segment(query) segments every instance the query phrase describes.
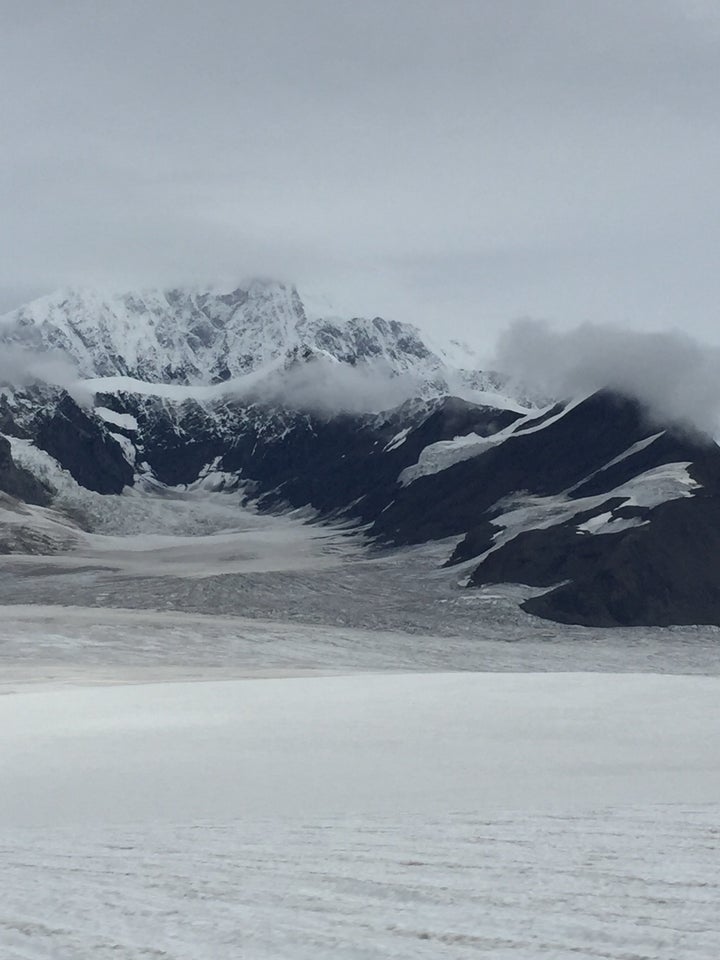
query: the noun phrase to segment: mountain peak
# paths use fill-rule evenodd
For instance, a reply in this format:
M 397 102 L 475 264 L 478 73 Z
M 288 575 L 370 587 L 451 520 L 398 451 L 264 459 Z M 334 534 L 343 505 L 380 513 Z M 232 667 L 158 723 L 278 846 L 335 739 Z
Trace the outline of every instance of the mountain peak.
M 389 377 L 410 374 L 425 383 L 444 380 L 448 369 L 462 366 L 448 362 L 448 355 L 431 347 L 416 327 L 380 317 L 341 319 L 308 311 L 298 290 L 292 285 L 260 278 L 236 287 L 183 287 L 115 293 L 89 289 L 64 289 L 23 306 L 3 319 L 0 342 L 29 342 L 36 348 L 63 353 L 74 363 L 81 378 L 131 377 L 145 382 L 194 385 L 215 383 L 242 377 L 297 356 L 323 357 L 353 366 L 360 364 L 381 368 Z

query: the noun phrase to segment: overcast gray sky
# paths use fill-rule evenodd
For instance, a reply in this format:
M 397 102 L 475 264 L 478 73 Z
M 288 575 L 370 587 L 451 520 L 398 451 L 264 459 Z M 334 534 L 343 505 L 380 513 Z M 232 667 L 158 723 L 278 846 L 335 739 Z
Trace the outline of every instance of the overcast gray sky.
M 59 285 L 83 283 L 126 287 L 273 276 L 328 295 L 340 310 L 390 316 L 487 344 L 508 321 L 520 315 L 548 318 L 564 327 L 586 320 L 626 323 L 640 329 L 679 327 L 720 343 L 720 3 L 715 0 L 107 0 L 0 0 L 0 82 L 2 145 L 0 156 L 0 306 L 6 308 Z

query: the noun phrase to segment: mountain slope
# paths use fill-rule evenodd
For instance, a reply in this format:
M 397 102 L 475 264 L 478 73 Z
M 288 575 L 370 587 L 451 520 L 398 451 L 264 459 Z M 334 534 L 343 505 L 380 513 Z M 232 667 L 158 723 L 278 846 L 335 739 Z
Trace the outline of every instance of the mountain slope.
M 440 349 L 430 349 L 416 329 L 378 319 L 344 321 L 309 318 L 296 291 L 280 284 L 258 284 L 226 294 L 186 291 L 108 299 L 86 294 L 35 302 L 3 322 L 4 342 L 62 348 L 85 375 L 71 392 L 41 384 L 0 391 L 0 433 L 46 452 L 82 487 L 100 494 L 117 493 L 139 481 L 170 486 L 203 484 L 238 489 L 261 511 L 309 508 L 313 516 L 356 527 L 379 548 L 453 539 L 445 556 L 469 590 L 495 583 L 521 583 L 545 592 L 525 601 L 525 610 L 552 620 L 590 625 L 700 623 L 720 624 L 720 449 L 711 438 L 651 420 L 637 401 L 608 391 L 535 410 L 502 393 L 503 378 L 463 368 Z M 6 444 L 0 447 L 0 489 L 29 502 L 44 503 L 49 496 L 45 479 L 16 464 Z
M 279 283 L 258 281 L 229 291 L 182 289 L 124 294 L 103 294 L 90 290 L 67 290 L 36 300 L 0 319 L 0 344 L 29 346 L 45 351 L 56 351 L 74 364 L 81 379 L 123 377 L 156 384 L 206 385 L 242 378 L 255 372 L 281 370 L 311 358 L 376 370 L 385 377 L 412 377 L 413 389 L 421 393 L 448 391 L 449 381 L 477 389 L 493 389 L 498 385 L 493 379 L 457 364 L 458 348 L 447 353 L 429 347 L 416 327 L 380 318 L 322 318 L 309 315 L 296 288 Z

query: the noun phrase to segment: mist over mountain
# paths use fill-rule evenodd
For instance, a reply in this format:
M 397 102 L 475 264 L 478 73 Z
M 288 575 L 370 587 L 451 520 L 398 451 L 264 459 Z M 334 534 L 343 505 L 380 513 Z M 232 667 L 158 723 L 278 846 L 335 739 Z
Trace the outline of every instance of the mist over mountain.
M 24 387 L 37 381 L 57 386 L 70 387 L 78 380 L 78 369 L 64 352 L 48 350 L 28 342 L 20 341 L 16 343 L 3 343 L 0 359 L 0 383 L 6 383 Z
M 720 432 L 720 348 L 711 346 L 680 332 L 640 332 L 606 324 L 583 324 L 571 330 L 556 330 L 544 321 L 525 319 L 512 323 L 499 339 L 495 357 L 497 367 L 514 379 L 550 396 L 572 398 L 606 388 L 637 399 L 646 407 L 650 415 L 659 422 L 669 421 L 716 435 Z
M 429 345 L 418 327 L 384 319 L 319 315 L 307 307 L 296 287 L 275 281 L 257 280 L 241 287 L 150 290 L 121 294 L 90 290 L 63 290 L 15 310 L 0 320 L 0 341 L 11 354 L 24 357 L 21 369 L 38 368 L 37 378 L 60 384 L 112 378 L 127 378 L 144 383 L 194 387 L 218 386 L 218 394 L 285 404 L 295 408 L 322 411 L 375 411 L 391 407 L 414 396 L 428 396 L 451 392 L 459 395 L 495 389 L 499 380 L 474 369 L 475 355 L 461 344 Z M 13 362 L 6 363 L 7 376 L 13 376 Z M 42 377 L 44 365 L 54 377 Z
M 462 565 L 461 589 L 472 590 L 493 583 L 520 583 L 544 593 L 524 599 L 524 609 L 552 620 L 590 625 L 720 623 L 720 591 L 713 559 L 720 546 L 720 449 L 711 437 L 718 409 L 717 354 L 682 336 L 629 334 L 612 327 L 585 327 L 561 334 L 533 321 L 516 322 L 501 338 L 495 359 L 498 371 L 475 369 L 476 354 L 461 344 L 431 344 L 416 327 L 380 318 L 319 316 L 292 286 L 273 281 L 257 281 L 232 289 L 190 288 L 115 294 L 69 289 L 22 306 L 0 322 L 4 381 L 14 386 L 0 391 L 0 434 L 6 439 L 0 489 L 35 503 L 69 504 L 90 528 L 103 513 L 85 506 L 87 495 L 124 496 L 128 489 L 235 490 L 258 511 L 271 514 L 298 509 L 325 523 L 341 523 L 379 550 L 442 542 L 448 570 Z M 65 528 L 56 542 L 31 526 L 21 541 L 59 550 L 67 543 Z
M 561 331 L 541 320 L 521 319 L 507 325 L 490 357 L 492 371 L 477 369 L 477 353 L 463 343 L 431 341 L 415 326 L 381 318 L 336 317 L 317 296 L 307 300 L 294 286 L 273 280 L 253 280 L 238 288 L 196 287 L 116 293 L 89 289 L 65 289 L 26 304 L 0 318 L 0 379 L 23 386 L 36 380 L 67 387 L 92 379 L 126 377 L 146 383 L 203 386 L 225 383 L 224 394 L 326 413 L 373 411 L 390 408 L 412 397 L 447 393 L 471 399 L 479 391 L 496 391 L 528 401 L 570 400 L 606 388 L 638 400 L 657 422 L 668 421 L 714 434 L 720 431 L 720 350 L 680 332 L 639 332 L 608 324 L 585 324 Z

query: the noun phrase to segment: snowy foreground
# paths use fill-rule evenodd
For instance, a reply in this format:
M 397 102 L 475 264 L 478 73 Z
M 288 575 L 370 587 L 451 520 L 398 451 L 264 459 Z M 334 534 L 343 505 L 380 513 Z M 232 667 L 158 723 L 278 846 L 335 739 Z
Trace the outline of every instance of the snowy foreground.
M 13 960 L 96 958 L 288 958 L 577 958 L 718 958 L 720 943 L 717 920 L 720 793 L 720 679 L 714 677 L 593 674 L 427 674 L 417 673 L 79 687 L 24 686 L 0 698 L 0 848 L 0 956 Z
M 518 610 L 519 587 L 466 591 L 457 585 L 464 570 L 441 568 L 449 545 L 379 554 L 368 551 L 347 531 L 303 523 L 303 516 L 265 517 L 241 508 L 238 497 L 204 490 L 99 498 L 56 476 L 63 512 L 19 511 L 5 516 L 5 536 L 16 545 L 0 564 L 0 960 L 441 960 L 453 958 L 717 960 L 720 955 L 720 641 L 716 627 L 603 631 L 550 625 Z M 50 555 L 15 552 L 22 542 L 56 544 Z M 88 530 L 72 523 L 79 511 Z
M 181 958 L 185 960 L 365 958 L 546 958 L 556 960 L 591 958 L 687 960 L 720 956 L 718 925 L 717 807 L 681 807 L 616 810 L 565 817 L 516 813 L 493 817 L 451 815 L 438 821 L 415 817 L 363 820 L 347 818 L 295 823 L 268 821 L 158 825 L 150 829 L 109 829 L 72 834 L 54 831 L 2 837 L 4 873 L 0 947 L 5 958 L 114 958 Z

